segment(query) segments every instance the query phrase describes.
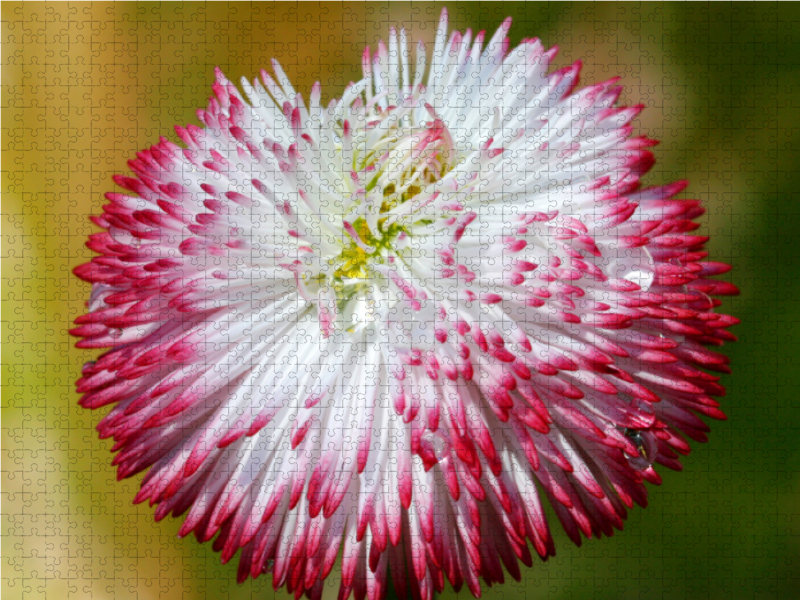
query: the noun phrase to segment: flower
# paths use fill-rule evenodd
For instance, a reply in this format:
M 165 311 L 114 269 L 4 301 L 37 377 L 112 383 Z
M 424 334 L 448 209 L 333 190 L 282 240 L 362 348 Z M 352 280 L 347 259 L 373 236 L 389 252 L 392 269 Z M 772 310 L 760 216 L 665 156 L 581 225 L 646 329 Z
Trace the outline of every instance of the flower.
M 642 189 L 638 178 L 653 165 L 652 140 L 631 136 L 631 121 L 643 107 L 615 107 L 621 89 L 614 80 L 575 91 L 580 64 L 547 74 L 554 53 L 532 38 L 509 50 L 507 20 L 488 43 L 469 32 L 447 35 L 443 12 L 430 65 L 420 43 L 412 65 L 405 32 L 391 31 L 388 45 L 363 55 L 364 78 L 324 108 L 316 84 L 306 104 L 277 63 L 257 81 L 242 81 L 244 96 L 217 70 L 214 96 L 199 117 L 205 127 L 175 128 L 186 149 L 164 139 L 129 163 L 136 176 L 114 178 L 127 193 L 111 193 L 87 246 L 99 254 L 75 273 L 93 284 L 87 314 L 77 319 L 78 347 L 109 349 L 86 367 L 77 385 L 85 408 L 116 405 L 98 426 L 101 437 L 114 437 L 119 478 L 147 471 L 135 501 L 157 504 L 156 518 L 186 514 L 179 534 L 211 540 L 227 562 L 240 550 L 239 579 L 271 571 L 275 587 L 319 599 L 324 581 L 341 554 L 341 597 L 382 599 L 390 575 L 399 595 L 428 599 L 448 581 L 479 596 L 481 583 L 503 582 L 503 568 L 519 579 L 519 563 L 532 564 L 529 543 L 543 559 L 555 553 L 542 503 L 548 500 L 571 539 L 614 534 L 634 502 L 646 505 L 645 482 L 659 483 L 654 463 L 680 470 L 679 455 L 690 452 L 685 437 L 704 442 L 707 426 L 697 415 L 725 418 L 713 397 L 725 392 L 708 370 L 727 372 L 727 358 L 706 348 L 734 339 L 726 330 L 736 319 L 713 311 L 735 287 L 712 278 L 730 267 L 706 260 L 705 238 L 692 234 L 703 211 L 697 201 L 674 199 L 686 183 Z

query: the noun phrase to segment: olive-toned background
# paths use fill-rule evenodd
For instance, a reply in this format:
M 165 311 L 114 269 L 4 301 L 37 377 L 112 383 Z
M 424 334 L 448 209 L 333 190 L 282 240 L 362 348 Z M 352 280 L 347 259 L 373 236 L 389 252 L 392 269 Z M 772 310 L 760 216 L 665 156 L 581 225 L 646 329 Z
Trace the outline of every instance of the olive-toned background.
M 99 211 L 113 174 L 127 171 L 126 160 L 164 135 L 174 140 L 173 124 L 197 123 L 194 110 L 205 105 L 217 64 L 233 79 L 253 76 L 277 56 L 299 91 L 319 80 L 328 99 L 359 77 L 361 49 L 386 34 L 390 23 L 402 23 L 416 38 L 431 39 L 442 5 L 423 3 L 322 4 L 2 3 L 2 341 L 2 593 L 4 599 L 179 599 L 288 598 L 284 591 L 273 592 L 268 577 L 236 586 L 234 563 L 222 567 L 209 545 L 177 537 L 178 521 L 153 522 L 151 507 L 130 505 L 140 478 L 116 483 L 108 441 L 98 441 L 94 427 L 102 415 L 79 409 L 73 383 L 91 353 L 75 350 L 67 331 L 90 292 L 70 271 L 91 256 L 82 244 L 92 229 L 86 216 Z M 655 150 L 658 162 L 644 182 L 655 185 L 687 177 L 692 183 L 685 196 L 703 199 L 709 213 L 702 219 L 714 259 L 733 262 L 732 279 L 743 291 L 724 308 L 742 319 L 739 343 L 728 347 L 735 373 L 725 377 L 727 422 L 714 423 L 709 445 L 697 445 L 682 473 L 663 472 L 664 485 L 651 488 L 649 509 L 634 509 L 622 533 L 575 548 L 557 531 L 558 556 L 524 571 L 524 579 L 485 592 L 485 598 L 790 598 L 800 586 L 800 405 L 796 367 L 800 286 L 797 249 L 800 140 L 800 6 L 788 4 L 463 4 L 447 3 L 454 27 L 494 30 L 506 15 L 513 15 L 512 43 L 533 35 L 561 48 L 557 65 L 583 59 L 585 84 L 621 74 L 625 101 L 647 105 L 637 127 L 663 142 Z M 325 598 L 335 598 L 334 577 Z

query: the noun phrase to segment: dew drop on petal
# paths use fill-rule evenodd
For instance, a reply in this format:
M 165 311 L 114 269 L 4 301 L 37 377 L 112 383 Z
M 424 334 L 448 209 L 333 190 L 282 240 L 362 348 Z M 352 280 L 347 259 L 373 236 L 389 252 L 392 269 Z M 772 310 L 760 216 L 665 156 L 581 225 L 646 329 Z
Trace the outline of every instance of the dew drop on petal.
M 653 273 L 648 271 L 640 270 L 636 269 L 628 272 L 624 276 L 625 279 L 637 285 L 644 290 L 648 290 L 653 280 Z
M 638 456 L 633 457 L 626 454 L 630 466 L 637 470 L 644 470 L 650 467 L 655 461 L 657 454 L 657 446 L 653 434 L 648 432 L 629 428 L 625 428 L 622 433 L 635 445 L 638 450 Z
M 424 436 L 431 445 L 435 456 L 438 462 L 447 461 L 450 455 L 450 446 L 448 442 L 439 432 L 435 433 L 427 432 Z

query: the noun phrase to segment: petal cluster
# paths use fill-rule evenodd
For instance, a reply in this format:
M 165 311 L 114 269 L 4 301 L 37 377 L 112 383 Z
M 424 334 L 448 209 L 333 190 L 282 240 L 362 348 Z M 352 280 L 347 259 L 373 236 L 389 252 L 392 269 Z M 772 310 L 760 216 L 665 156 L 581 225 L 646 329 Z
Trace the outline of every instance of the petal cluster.
M 642 107 L 619 107 L 616 80 L 575 90 L 580 65 L 548 73 L 554 52 L 533 38 L 510 50 L 507 20 L 490 40 L 468 32 L 447 34 L 444 13 L 430 61 L 422 44 L 412 52 L 403 30 L 363 56 L 364 77 L 324 108 L 318 84 L 305 102 L 276 62 L 254 82 L 242 81 L 243 94 L 218 71 L 209 106 L 197 114 L 204 127 L 175 128 L 184 148 L 164 139 L 129 163 L 134 176 L 114 178 L 124 192 L 110 194 L 87 246 L 99 255 L 74 272 L 93 285 L 87 313 L 77 319 L 78 347 L 107 349 L 77 383 L 85 408 L 114 405 L 98 426 L 101 437 L 114 437 L 119 478 L 147 471 L 135 501 L 156 504 L 156 518 L 184 515 L 181 533 L 212 540 L 226 562 L 238 554 L 240 579 L 271 572 L 275 587 L 317 599 L 337 559 L 341 561 L 340 598 L 383 598 L 389 575 L 400 596 L 429 599 L 448 582 L 480 596 L 482 578 L 490 586 L 532 563 L 532 550 L 545 559 L 555 552 L 543 505 L 548 501 L 571 539 L 614 534 L 634 503 L 646 505 L 645 482 L 659 483 L 655 463 L 677 470 L 690 440 L 705 441 L 708 428 L 699 415 L 724 419 L 715 398 L 725 393 L 711 371 L 728 372 L 726 357 L 708 348 L 735 339 L 726 329 L 737 321 L 713 310 L 736 288 L 714 278 L 730 267 L 706 260 L 705 237 L 693 234 L 703 210 L 697 201 L 674 198 L 687 184 L 642 189 L 639 179 L 653 165 L 652 140 L 632 136 L 631 121 Z

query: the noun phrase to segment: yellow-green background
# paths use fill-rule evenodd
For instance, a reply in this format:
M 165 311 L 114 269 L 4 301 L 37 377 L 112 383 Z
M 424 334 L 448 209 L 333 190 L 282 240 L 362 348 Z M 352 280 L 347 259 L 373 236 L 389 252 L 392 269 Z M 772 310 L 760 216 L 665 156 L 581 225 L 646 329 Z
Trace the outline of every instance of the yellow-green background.
M 139 478 L 116 483 L 107 441 L 97 441 L 94 427 L 102 415 L 79 409 L 73 383 L 91 353 L 75 350 L 66 332 L 88 295 L 88 286 L 71 275 L 71 269 L 91 256 L 82 244 L 92 229 L 85 217 L 99 211 L 113 174 L 126 171 L 126 160 L 164 135 L 174 139 L 173 124 L 196 123 L 194 110 L 205 105 L 216 64 L 235 81 L 278 58 L 299 91 L 321 79 L 327 99 L 359 76 L 362 47 L 387 34 L 389 23 L 403 23 L 418 38 L 431 39 L 442 4 L 327 4 L 2 3 L 2 364 L 2 598 L 226 599 L 288 597 L 266 578 L 236 586 L 234 565 L 219 566 L 218 556 L 192 538 L 177 540 L 178 521 L 153 522 L 151 508 L 131 505 Z M 624 101 L 647 104 L 638 127 L 663 143 L 655 149 L 658 163 L 644 181 L 654 185 L 685 177 L 692 181 L 687 196 L 703 199 L 709 213 L 702 219 L 713 257 L 736 265 L 731 275 L 743 294 L 724 306 L 744 322 L 735 329 L 742 341 L 728 347 L 735 373 L 725 378 L 727 423 L 714 423 L 710 444 L 696 446 L 683 473 L 664 472 L 664 486 L 651 489 L 651 507 L 633 510 L 623 533 L 575 548 L 557 531 L 558 557 L 525 571 L 523 581 L 486 591 L 485 598 L 787 598 L 800 596 L 800 406 L 798 399 L 798 237 L 800 45 L 800 6 L 786 4 L 448 4 L 454 26 L 494 30 L 507 14 L 515 18 L 510 39 L 535 36 L 561 48 L 558 65 L 584 59 L 583 83 L 623 75 Z

